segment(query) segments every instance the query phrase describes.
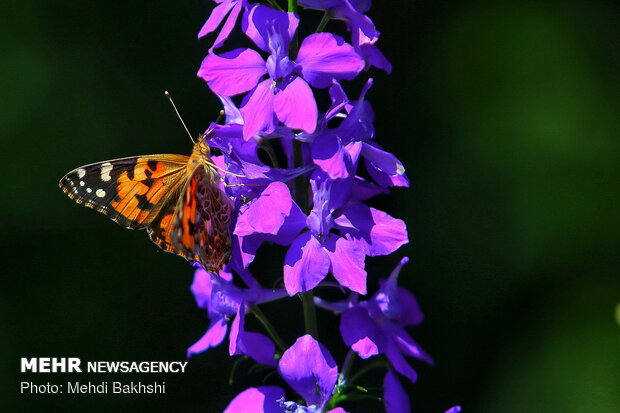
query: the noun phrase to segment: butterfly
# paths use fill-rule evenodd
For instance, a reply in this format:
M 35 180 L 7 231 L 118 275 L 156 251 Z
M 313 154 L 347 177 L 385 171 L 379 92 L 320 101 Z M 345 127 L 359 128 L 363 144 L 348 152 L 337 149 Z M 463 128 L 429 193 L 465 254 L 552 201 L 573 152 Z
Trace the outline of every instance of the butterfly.
M 218 273 L 230 259 L 231 249 L 230 223 L 233 206 L 231 201 L 219 187 L 221 179 L 217 167 L 211 159 L 210 148 L 205 141 L 208 133 L 197 138 L 190 156 L 171 154 L 164 154 L 128 157 L 85 165 L 70 171 L 59 182 L 60 188 L 72 199 L 78 203 L 97 210 L 122 226 L 131 229 L 146 229 L 151 240 L 163 250 L 183 257 L 191 262 L 200 262 L 207 271 Z

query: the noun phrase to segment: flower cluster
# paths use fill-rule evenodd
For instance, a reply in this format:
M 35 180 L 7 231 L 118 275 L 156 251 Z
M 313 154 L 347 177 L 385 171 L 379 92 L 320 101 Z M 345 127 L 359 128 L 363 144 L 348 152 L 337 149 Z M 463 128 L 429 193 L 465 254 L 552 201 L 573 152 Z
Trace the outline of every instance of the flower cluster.
M 374 114 L 366 96 L 374 81 L 369 78 L 353 100 L 346 94 L 342 84 L 376 67 L 389 73 L 392 66 L 377 47 L 380 34 L 367 14 L 371 0 L 288 0 L 288 11 L 283 11 L 274 0 L 261 4 L 243 0 L 215 0 L 217 4 L 197 37 L 216 36 L 197 73 L 222 102 L 226 116 L 224 125 L 212 124 L 206 137 L 208 144 L 222 152 L 212 160 L 225 171 L 226 192 L 236 204 L 231 229 L 233 240 L 232 260 L 219 275 L 197 268 L 191 288 L 199 307 L 206 309 L 211 322 L 204 336 L 188 349 L 188 357 L 222 343 L 228 334 L 230 355 L 244 355 L 278 372 L 283 382 L 300 397 L 294 397 L 281 386 L 255 386 L 242 392 L 230 402 L 225 412 L 346 412 L 339 404 L 353 400 L 361 388 L 353 379 L 351 368 L 354 357 L 385 359 L 374 368 L 386 368 L 382 395 L 376 395 L 388 412 L 409 412 L 409 400 L 396 373 L 413 382 L 418 376 L 406 357 L 433 362 L 404 328 L 421 323 L 423 316 L 415 297 L 397 284 L 399 272 L 408 259 L 404 258 L 373 294 L 369 296 L 365 258 L 392 254 L 409 241 L 405 222 L 369 205 L 365 201 L 394 187 L 409 186 L 402 162 L 374 141 Z M 302 297 L 307 333 L 288 346 L 260 310 L 260 304 L 296 295 Z M 274 243 L 286 249 L 282 270 L 283 283 L 280 289 L 266 289 L 252 274 L 251 265 L 263 243 Z M 319 342 L 314 308 L 324 309 L 340 316 L 340 335 L 349 352 L 340 369 L 327 348 Z M 302 38 L 301 16 L 323 11 L 323 19 L 314 33 Z M 336 288 L 344 294 L 341 301 L 327 301 L 313 294 L 318 286 Z M 238 24 L 252 47 L 230 49 L 229 38 Z M 252 312 L 263 324 L 268 335 L 245 330 L 245 315 Z M 342 21 L 346 38 L 322 30 L 329 19 Z

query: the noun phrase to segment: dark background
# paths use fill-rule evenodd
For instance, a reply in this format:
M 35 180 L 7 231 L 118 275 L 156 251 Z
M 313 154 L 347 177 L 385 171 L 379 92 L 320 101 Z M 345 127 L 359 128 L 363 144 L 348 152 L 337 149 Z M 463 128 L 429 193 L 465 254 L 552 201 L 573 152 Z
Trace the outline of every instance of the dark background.
M 442 412 L 453 404 L 462 404 L 467 412 L 620 412 L 620 335 L 614 313 L 620 298 L 617 245 L 620 165 L 619 16 L 617 1 L 436 1 L 376 2 L 370 15 L 382 32 L 380 46 L 395 66 L 392 77 L 375 72 L 375 85 L 369 95 L 376 112 L 377 142 L 399 155 L 406 167 L 413 186 L 376 202 L 408 223 L 412 242 L 388 258 L 367 260 L 372 286 L 405 254 L 413 259 L 400 278 L 416 294 L 427 316 L 423 325 L 410 331 L 437 361 L 433 368 L 416 363 L 420 381 L 408 388 L 414 412 Z M 208 321 L 190 294 L 191 269 L 182 259 L 159 252 L 142 232 L 124 231 L 99 214 L 73 204 L 56 186 L 61 175 L 79 165 L 123 156 L 165 152 L 188 154 L 191 146 L 162 93 L 171 90 L 193 134 L 205 129 L 219 110 L 218 102 L 195 73 L 213 38 L 200 42 L 194 37 L 210 12 L 211 1 L 86 2 L 58 1 L 2 2 L 0 69 L 2 176 L 2 297 L 0 301 L 0 397 L 4 411 L 221 411 L 235 394 L 264 376 L 249 371 L 250 363 L 239 365 L 234 385 L 227 385 L 231 365 L 225 345 L 194 358 L 186 375 L 50 375 L 19 374 L 19 357 L 72 356 L 88 360 L 184 360 L 185 349 L 203 334 Z M 19 382 L 166 380 L 167 395 L 94 395 L 72 396 L 18 395 Z M 266 306 L 289 343 L 302 332 L 301 314 Z M 336 333 L 329 317 L 321 317 L 323 338 Z M 338 337 L 328 342 L 339 360 Z M 380 405 L 365 401 L 366 411 L 380 411 Z M 256 266 L 256 274 L 278 264 Z

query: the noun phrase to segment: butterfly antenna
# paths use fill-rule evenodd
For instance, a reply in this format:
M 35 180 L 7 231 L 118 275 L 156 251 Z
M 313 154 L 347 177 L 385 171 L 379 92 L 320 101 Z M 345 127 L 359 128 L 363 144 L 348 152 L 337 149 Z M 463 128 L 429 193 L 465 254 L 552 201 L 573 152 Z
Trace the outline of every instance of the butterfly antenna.
M 224 110 L 220 110 L 216 119 L 214 123 L 217 124 L 219 123 L 224 116 L 225 115 L 225 111 Z M 214 126 L 211 126 L 206 130 L 205 135 L 209 135 L 214 129 Z
M 165 90 L 164 94 L 169 100 L 178 118 L 182 124 L 190 139 L 194 144 L 196 142 L 195 141 L 193 137 L 187 127 L 176 106 L 169 92 Z

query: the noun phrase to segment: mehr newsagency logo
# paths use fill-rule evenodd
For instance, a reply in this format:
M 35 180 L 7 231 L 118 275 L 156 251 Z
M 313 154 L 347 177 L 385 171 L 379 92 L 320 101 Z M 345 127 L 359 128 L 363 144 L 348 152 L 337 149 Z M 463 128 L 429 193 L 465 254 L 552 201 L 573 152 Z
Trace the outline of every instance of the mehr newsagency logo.
M 184 373 L 188 362 L 184 361 L 90 361 L 84 362 L 78 357 L 38 357 L 28 358 L 22 357 L 20 364 L 20 373 L 115 373 L 144 374 L 155 373 L 159 374 L 172 373 Z M 140 381 L 131 381 L 127 382 L 117 381 L 86 382 L 72 381 L 60 384 L 47 382 L 43 383 L 36 383 L 32 381 L 20 381 L 20 393 L 25 394 L 104 394 L 108 393 L 125 394 L 141 394 L 166 393 L 166 383 L 155 381 L 147 383 Z
M 80 373 L 84 372 L 91 373 L 184 373 L 188 362 L 186 361 L 88 361 L 84 367 L 80 358 L 33 357 L 35 358 L 21 358 L 21 373 Z

